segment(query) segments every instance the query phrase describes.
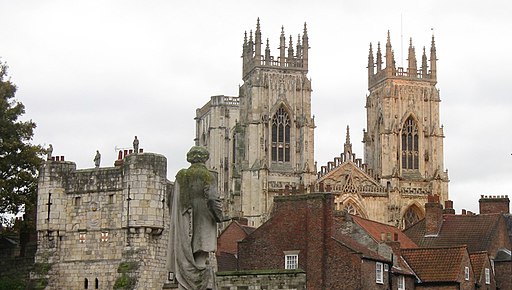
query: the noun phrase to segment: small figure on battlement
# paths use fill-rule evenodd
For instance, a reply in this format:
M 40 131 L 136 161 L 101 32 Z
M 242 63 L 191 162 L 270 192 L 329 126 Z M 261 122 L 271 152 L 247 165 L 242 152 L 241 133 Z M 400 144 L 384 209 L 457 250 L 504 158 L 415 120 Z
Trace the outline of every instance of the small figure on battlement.
M 171 256 L 171 270 L 175 275 L 179 289 L 212 289 L 216 289 L 215 283 L 214 262 L 209 259 L 216 250 L 216 243 L 217 223 L 229 220 L 229 218 L 224 217 L 222 211 L 222 203 L 219 197 L 217 187 L 217 173 L 208 170 L 205 164 L 209 157 L 208 151 L 204 147 L 193 146 L 187 154 L 187 161 L 191 163 L 190 168 L 180 170 L 176 177 L 172 214 L 171 238 L 172 242 Z
M 96 154 L 94 158 L 95 167 L 98 168 L 99 168 L 101 160 L 101 154 L 99 153 L 99 149 L 98 151 L 97 149 Z
M 49 146 L 46 150 L 47 158 L 47 160 L 51 160 L 52 159 L 52 155 L 53 149 L 52 144 L 49 144 Z
M 139 152 L 139 139 L 138 141 L 137 137 L 136 135 L 133 142 L 133 146 L 134 154 L 138 154 Z

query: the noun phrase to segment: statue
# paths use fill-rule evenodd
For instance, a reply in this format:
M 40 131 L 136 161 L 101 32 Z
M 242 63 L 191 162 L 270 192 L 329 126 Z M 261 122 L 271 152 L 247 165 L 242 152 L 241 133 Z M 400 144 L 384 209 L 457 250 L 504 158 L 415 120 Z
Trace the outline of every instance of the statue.
M 207 170 L 205 163 L 209 156 L 208 152 L 204 147 L 193 146 L 187 154 L 187 161 L 191 163 L 190 168 L 180 170 L 176 176 L 172 209 L 171 239 L 172 243 L 170 258 L 171 270 L 174 274 L 180 289 L 195 290 L 216 289 L 215 280 L 214 266 L 210 259 L 210 255 L 216 251 L 217 223 L 230 220 L 222 216 L 222 204 L 218 196 L 217 185 L 217 173 Z
M 53 149 L 52 144 L 49 144 L 49 146 L 47 150 L 46 149 L 47 156 L 47 160 L 51 160 L 52 159 L 52 155 Z
M 99 168 L 101 160 L 101 154 L 99 153 L 99 149 L 98 151 L 97 149 L 96 154 L 94 158 L 95 167 L 98 168 Z
M 138 141 L 137 137 L 136 135 L 133 142 L 133 146 L 134 154 L 140 153 L 138 152 L 139 150 L 139 139 Z

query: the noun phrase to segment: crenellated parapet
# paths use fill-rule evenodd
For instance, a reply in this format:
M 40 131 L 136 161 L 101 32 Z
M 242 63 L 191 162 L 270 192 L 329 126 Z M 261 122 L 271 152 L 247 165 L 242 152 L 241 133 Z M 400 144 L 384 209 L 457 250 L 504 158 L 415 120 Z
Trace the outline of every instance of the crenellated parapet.
M 288 44 L 285 36 L 284 27 L 282 27 L 280 38 L 279 52 L 279 56 L 276 57 L 271 55 L 269 40 L 267 37 L 264 53 L 262 51 L 262 37 L 259 19 L 258 17 L 254 38 L 252 30 L 249 33 L 249 37 L 247 37 L 247 32 L 245 32 L 243 47 L 243 52 L 242 56 L 243 60 L 243 80 L 255 67 L 276 67 L 287 70 L 299 70 L 308 72 L 308 61 L 309 41 L 306 23 L 304 24 L 304 28 L 302 36 L 299 33 L 295 46 L 291 34 L 289 37 Z
M 397 68 L 394 56 L 394 51 L 391 44 L 389 30 L 388 32 L 384 58 L 385 62 L 385 67 L 382 67 L 383 63 L 383 58 L 381 50 L 380 42 L 378 42 L 376 55 L 374 59 L 372 43 L 370 43 L 368 62 L 368 87 L 370 88 L 378 84 L 387 79 L 400 79 L 413 80 L 413 79 L 436 83 L 437 81 L 437 61 L 434 35 L 432 38 L 430 52 L 430 59 L 428 62 L 425 47 L 423 47 L 423 52 L 421 60 L 421 66 L 418 68 L 415 52 L 415 48 L 412 43 L 412 38 L 410 41 L 408 51 L 408 68 L 398 67 Z

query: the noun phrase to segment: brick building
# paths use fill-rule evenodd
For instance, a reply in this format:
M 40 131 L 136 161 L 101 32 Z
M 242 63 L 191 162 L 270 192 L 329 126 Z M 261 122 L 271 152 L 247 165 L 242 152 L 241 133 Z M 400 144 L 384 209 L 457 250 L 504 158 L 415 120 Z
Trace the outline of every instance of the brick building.
M 300 269 L 306 273 L 307 281 L 307 289 L 401 289 L 414 287 L 414 273 L 399 259 L 400 239 L 411 246 L 416 245 L 396 228 L 334 211 L 334 195 L 330 193 L 315 193 L 284 196 L 277 196 L 274 201 L 275 207 L 270 219 L 239 243 L 239 266 L 241 271 L 283 270 Z M 376 231 L 383 230 L 384 235 L 370 235 L 361 224 Z

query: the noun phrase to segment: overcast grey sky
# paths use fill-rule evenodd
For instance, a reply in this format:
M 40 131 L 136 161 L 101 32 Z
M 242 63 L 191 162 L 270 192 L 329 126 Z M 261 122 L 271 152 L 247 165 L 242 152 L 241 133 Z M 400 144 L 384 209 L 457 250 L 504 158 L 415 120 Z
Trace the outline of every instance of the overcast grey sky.
M 512 60 L 511 55 L 512 5 L 510 1 L 356 1 L 189 1 L 18 1 L 0 0 L 0 56 L 10 67 L 10 75 L 18 87 L 17 99 L 26 105 L 26 118 L 37 122 L 34 143 L 54 146 L 54 155 L 63 155 L 81 168 L 92 167 L 96 149 L 102 153 L 102 166 L 112 166 L 116 156 L 116 147 L 131 147 L 133 136 L 137 135 L 144 150 L 165 155 L 168 159 L 168 179 L 173 180 L 178 169 L 188 166 L 184 156 L 193 143 L 195 109 L 202 106 L 213 95 L 237 95 L 241 81 L 243 32 L 255 28 L 256 18 L 260 16 L 263 39 L 269 38 L 272 54 L 276 56 L 281 25 L 295 39 L 307 21 L 310 43 L 310 72 L 313 89 L 312 101 L 317 127 L 315 133 L 315 158 L 321 166 L 342 152 L 346 125 L 350 125 L 353 147 L 358 156 L 362 157 L 362 131 L 366 125 L 364 104 L 367 91 L 367 60 L 369 43 L 384 42 L 389 28 L 397 64 L 401 65 L 406 56 L 408 40 L 411 36 L 419 58 L 421 47 L 430 45 L 431 27 L 435 32 L 438 58 L 438 87 L 441 92 L 441 121 L 444 125 L 445 167 L 449 170 L 450 194 L 458 213 L 462 207 L 477 212 L 479 194 L 512 194 L 512 94 L 510 89 Z

